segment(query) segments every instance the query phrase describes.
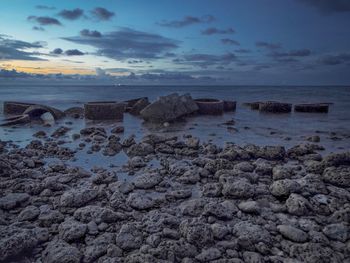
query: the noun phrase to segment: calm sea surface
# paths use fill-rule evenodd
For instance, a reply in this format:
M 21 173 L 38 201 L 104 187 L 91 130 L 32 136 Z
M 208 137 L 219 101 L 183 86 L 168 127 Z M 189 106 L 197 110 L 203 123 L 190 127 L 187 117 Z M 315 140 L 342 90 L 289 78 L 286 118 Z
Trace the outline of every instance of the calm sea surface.
M 108 100 L 116 100 L 120 101 L 134 98 L 147 96 L 150 100 L 154 100 L 159 96 L 165 95 L 175 92 L 182 94 L 189 93 L 195 98 L 215 98 L 237 100 L 237 111 L 233 113 L 227 113 L 221 116 L 203 116 L 191 118 L 186 122 L 175 124 L 168 128 L 162 128 L 146 125 L 139 119 L 126 114 L 123 123 L 126 129 L 125 136 L 135 133 L 138 138 L 150 132 L 164 132 L 173 133 L 180 136 L 190 133 L 195 135 L 206 141 L 211 140 L 219 144 L 229 141 L 239 144 L 253 143 L 260 145 L 274 145 L 279 144 L 288 147 L 305 141 L 305 137 L 317 134 L 322 138 L 320 144 L 326 147 L 326 152 L 350 150 L 350 87 L 298 87 L 222 86 L 100 86 L 52 85 L 32 84 L 28 85 L 4 84 L 0 84 L 0 115 L 2 119 L 2 102 L 8 100 L 32 102 L 53 106 L 63 110 L 69 107 L 80 105 L 87 101 Z M 243 106 L 242 103 L 261 100 L 273 100 L 292 103 L 327 102 L 333 103 L 328 114 L 293 113 L 289 114 L 262 114 Z M 42 128 L 42 126 L 30 125 L 13 129 L 0 127 L 0 140 L 14 140 L 25 145 L 31 138 L 32 133 L 39 130 L 53 131 L 57 126 L 49 128 Z M 83 120 L 74 121 L 72 134 L 84 126 L 92 125 Z M 234 118 L 236 131 L 230 131 L 221 123 Z M 109 127 L 116 123 L 102 123 L 102 125 Z

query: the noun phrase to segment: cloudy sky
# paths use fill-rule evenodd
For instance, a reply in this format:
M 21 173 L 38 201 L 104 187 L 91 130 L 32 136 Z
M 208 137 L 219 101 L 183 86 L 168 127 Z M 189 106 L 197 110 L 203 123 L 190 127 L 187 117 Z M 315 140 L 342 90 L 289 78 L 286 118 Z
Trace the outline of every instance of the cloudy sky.
M 168 84 L 204 83 L 274 85 L 350 85 L 350 0 L 164 0 L 62 0 L 58 1 L 20 0 L 2 0 L 0 11 L 0 80 L 12 78 L 93 79 L 128 82 L 153 82 Z

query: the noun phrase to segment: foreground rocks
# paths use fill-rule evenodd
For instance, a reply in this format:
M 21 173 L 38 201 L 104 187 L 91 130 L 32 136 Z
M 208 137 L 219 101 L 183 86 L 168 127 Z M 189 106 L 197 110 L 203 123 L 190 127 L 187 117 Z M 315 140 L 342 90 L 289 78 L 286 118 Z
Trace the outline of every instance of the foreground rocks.
M 89 171 L 68 164 L 84 147 L 77 149 L 66 148 L 57 143 L 58 139 L 69 135 L 49 137 L 43 136 L 32 141 L 24 148 L 3 144 L 0 157 L 0 262 L 96 262 L 100 263 L 119 262 L 339 262 L 350 261 L 349 233 L 350 211 L 350 153 L 336 153 L 322 158 L 317 152 L 323 148 L 312 144 L 298 145 L 289 149 L 279 146 L 260 147 L 253 145 L 240 146 L 230 143 L 222 147 L 209 143 L 203 143 L 197 138 L 189 136 L 183 141 L 175 137 L 151 134 L 137 142 L 133 136 L 123 140 L 101 127 L 90 127 L 82 130 L 76 139 L 96 150 L 100 148 L 95 154 L 104 154 L 104 150 L 113 148 L 113 156 L 124 152 L 128 158 L 120 171 L 112 168 L 95 167 Z

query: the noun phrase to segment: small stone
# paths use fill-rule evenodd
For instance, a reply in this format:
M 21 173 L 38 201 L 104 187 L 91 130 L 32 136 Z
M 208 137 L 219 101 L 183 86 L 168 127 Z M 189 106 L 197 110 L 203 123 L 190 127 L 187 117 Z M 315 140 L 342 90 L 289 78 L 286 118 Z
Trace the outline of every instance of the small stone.
M 260 209 L 259 204 L 255 201 L 245 201 L 243 202 L 242 202 L 238 205 L 239 209 L 246 213 L 260 214 Z
M 286 238 L 295 242 L 302 243 L 307 241 L 308 237 L 307 233 L 295 227 L 288 225 L 278 225 L 277 228 L 280 233 Z
M 150 173 L 152 174 L 147 174 L 140 176 L 137 177 L 133 182 L 136 188 L 145 189 L 153 188 L 154 187 L 159 184 L 162 180 L 162 177 L 157 173 Z
M 271 194 L 277 197 L 286 197 L 290 195 L 291 193 L 298 192 L 300 188 L 300 185 L 295 181 L 288 179 L 284 179 L 282 180 L 278 180 L 273 182 L 273 183 L 270 187 Z
M 307 215 L 309 211 L 309 208 L 311 208 L 311 204 L 303 197 L 301 195 L 295 194 L 291 194 L 287 200 L 286 201 L 286 205 L 289 213 L 295 215 L 301 216 L 303 215 Z

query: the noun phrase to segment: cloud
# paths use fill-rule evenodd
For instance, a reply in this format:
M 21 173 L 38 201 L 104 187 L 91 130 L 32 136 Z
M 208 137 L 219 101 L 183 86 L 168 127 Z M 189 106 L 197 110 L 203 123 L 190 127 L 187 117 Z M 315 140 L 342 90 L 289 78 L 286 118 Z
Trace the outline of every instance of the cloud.
M 75 20 L 81 17 L 84 13 L 83 9 L 77 8 L 76 9 L 70 10 L 65 9 L 58 13 L 59 16 L 65 19 L 70 20 Z
M 154 59 L 161 58 L 165 53 L 177 48 L 178 46 L 178 41 L 164 37 L 160 35 L 135 30 L 128 28 L 122 28 L 119 30 L 103 34 L 102 36 L 94 38 L 87 36 L 66 37 L 62 39 L 79 44 L 88 45 L 97 48 L 96 55 L 104 56 L 110 58 L 118 60 L 135 59 Z
M 59 55 L 63 53 L 63 50 L 61 48 L 57 48 L 52 51 L 50 53 L 55 55 Z
M 60 21 L 55 18 L 49 17 L 44 16 L 46 17 L 29 16 L 27 19 L 28 21 L 35 22 L 41 25 L 42 26 L 52 25 L 56 25 L 60 26 L 62 25 Z
M 38 26 L 33 26 L 32 29 L 36 31 L 44 31 L 46 30 L 42 27 Z
M 350 62 L 350 53 L 340 53 L 342 54 L 338 54 L 326 55 L 324 56 L 319 59 L 319 62 L 324 65 L 329 65 L 331 66 L 343 64 L 349 62 Z
M 80 35 L 83 37 L 94 37 L 98 38 L 103 36 L 102 35 L 99 31 L 93 30 L 83 29 L 85 30 L 80 31 Z
M 56 8 L 52 6 L 40 5 L 36 5 L 36 9 L 45 10 L 55 10 Z
M 240 43 L 237 41 L 232 39 L 226 38 L 222 39 L 221 38 L 221 42 L 226 45 L 238 45 L 239 47 Z
M 175 59 L 172 61 L 178 64 L 186 64 L 196 66 L 198 66 L 202 68 L 206 68 L 210 66 L 224 65 L 228 65 L 238 60 L 235 54 L 231 53 L 227 53 L 222 55 L 204 54 L 199 53 L 195 54 L 191 54 L 185 55 L 181 58 Z
M 259 41 L 255 43 L 256 47 L 264 48 L 269 49 L 278 49 L 282 47 L 281 44 L 277 43 L 272 43 L 261 41 Z
M 80 56 L 86 54 L 84 53 L 79 50 L 75 49 L 70 49 L 72 50 L 66 50 L 65 53 L 67 56 Z
M 26 73 L 22 72 L 18 72 L 14 69 L 12 70 L 0 69 L 0 78 L 25 78 L 30 77 L 30 75 Z
M 350 12 L 350 1 L 348 0 L 298 0 L 298 1 L 314 7 L 318 9 L 321 13 L 327 14 L 345 12 Z
M 19 40 L 16 40 L 5 37 L 1 35 L 0 36 L 0 60 L 44 60 L 36 56 L 40 54 L 38 52 L 26 51 L 29 49 L 36 49 L 44 47 L 45 43 L 41 42 L 32 42 L 32 43 Z
M 188 26 L 195 24 L 205 23 L 209 23 L 215 20 L 215 17 L 214 17 L 210 15 L 204 15 L 206 16 L 198 17 L 190 16 L 186 16 L 180 20 L 174 20 L 170 21 L 164 20 L 160 22 L 156 23 L 159 25 L 164 27 L 179 28 L 180 28 Z
M 248 49 L 238 49 L 236 50 L 235 51 L 235 52 L 240 53 L 249 53 L 252 51 Z
M 96 19 L 100 21 L 106 21 L 111 19 L 115 14 L 115 13 L 108 10 L 104 8 L 100 7 L 97 7 L 91 11 L 92 16 Z
M 235 30 L 232 28 L 224 29 L 220 29 L 212 27 L 210 28 L 205 29 L 207 30 L 202 31 L 202 34 L 205 35 L 222 34 L 231 34 L 235 33 Z
M 298 50 L 294 50 L 286 52 L 274 52 L 270 54 L 272 56 L 276 58 L 287 57 L 305 57 L 311 55 L 311 51 L 308 49 L 302 49 Z

